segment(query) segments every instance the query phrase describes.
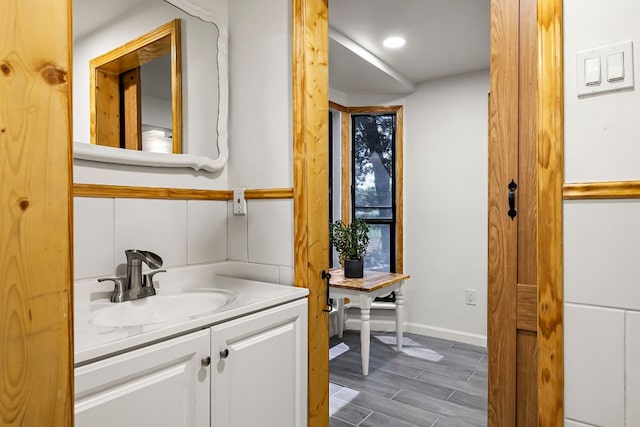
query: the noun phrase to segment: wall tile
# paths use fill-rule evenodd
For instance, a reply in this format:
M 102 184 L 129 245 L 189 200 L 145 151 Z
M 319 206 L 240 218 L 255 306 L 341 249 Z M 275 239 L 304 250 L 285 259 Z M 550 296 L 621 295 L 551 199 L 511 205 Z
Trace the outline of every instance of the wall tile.
M 605 308 L 565 304 L 565 414 L 568 419 L 601 426 L 623 426 L 624 419 L 624 311 Z
M 233 209 L 232 202 L 227 202 L 227 224 L 228 234 L 227 251 L 229 260 L 248 262 L 247 223 L 248 215 L 233 215 Z
M 291 243 L 293 239 L 293 200 L 250 200 L 248 204 L 248 222 L 249 262 L 288 266 L 293 266 L 293 249 Z
M 638 283 L 640 277 L 640 202 L 636 200 L 613 200 L 611 201 L 572 201 L 564 203 L 564 219 L 565 301 L 586 304 L 635 309 L 640 309 L 640 287 Z
M 127 249 L 138 249 L 151 251 L 162 257 L 164 262 L 163 266 L 168 267 L 186 265 L 187 239 L 187 201 L 179 200 L 125 199 L 116 199 L 115 204 L 116 219 L 115 234 L 115 260 L 117 264 L 124 264 L 126 260 L 124 252 Z
M 112 275 L 115 273 L 114 252 L 114 199 L 74 197 L 74 279 L 89 278 Z
M 294 284 L 294 270 L 292 267 L 280 266 L 279 269 L 279 284 L 284 285 L 293 286 Z
M 221 261 L 227 259 L 227 203 L 223 201 L 204 201 L 192 200 L 187 202 L 187 263 L 192 264 Z
M 640 426 L 640 328 L 640 312 L 627 312 L 626 335 L 626 421 L 626 427 L 633 427 Z

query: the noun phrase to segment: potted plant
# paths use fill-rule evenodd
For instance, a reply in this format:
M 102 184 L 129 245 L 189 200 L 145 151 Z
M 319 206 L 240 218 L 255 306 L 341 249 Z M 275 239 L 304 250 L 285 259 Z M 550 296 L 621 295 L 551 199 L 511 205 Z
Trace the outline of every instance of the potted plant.
M 366 252 L 369 241 L 369 227 L 363 219 L 358 218 L 353 220 L 349 225 L 340 220 L 335 221 L 330 227 L 330 243 L 337 251 L 340 261 L 344 269 L 344 277 L 351 278 L 363 278 L 363 258 Z

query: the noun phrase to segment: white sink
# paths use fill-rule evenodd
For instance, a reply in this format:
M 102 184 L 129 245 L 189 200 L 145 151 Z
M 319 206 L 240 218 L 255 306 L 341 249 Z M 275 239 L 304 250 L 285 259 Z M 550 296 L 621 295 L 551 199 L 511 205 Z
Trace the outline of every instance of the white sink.
M 183 320 L 209 314 L 224 307 L 234 301 L 237 295 L 231 291 L 219 289 L 207 289 L 209 290 L 167 295 L 157 295 L 137 300 L 111 304 L 105 308 L 97 310 L 95 315 L 90 322 L 94 325 L 108 327 L 125 327 Z

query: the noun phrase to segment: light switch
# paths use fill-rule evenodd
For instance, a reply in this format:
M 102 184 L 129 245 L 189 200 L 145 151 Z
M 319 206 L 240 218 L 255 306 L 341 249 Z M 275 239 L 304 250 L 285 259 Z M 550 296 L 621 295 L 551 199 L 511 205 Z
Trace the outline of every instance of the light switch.
M 633 41 L 624 41 L 613 44 L 583 50 L 576 52 L 576 69 L 577 96 L 580 98 L 603 93 L 610 93 L 634 89 L 633 46 Z
M 600 57 L 596 57 L 594 58 L 589 58 L 585 59 L 585 84 L 589 86 L 598 85 L 601 83 L 601 68 Z
M 624 52 L 620 52 L 614 54 L 608 55 L 607 60 L 607 80 L 610 82 L 624 80 Z

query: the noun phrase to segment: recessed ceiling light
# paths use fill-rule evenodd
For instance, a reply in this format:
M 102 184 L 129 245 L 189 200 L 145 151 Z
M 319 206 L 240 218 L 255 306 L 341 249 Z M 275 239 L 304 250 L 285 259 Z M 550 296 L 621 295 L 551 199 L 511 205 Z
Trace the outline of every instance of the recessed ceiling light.
M 404 46 L 405 42 L 406 42 L 404 38 L 396 36 L 386 38 L 383 42 L 383 45 L 388 48 L 398 48 Z

